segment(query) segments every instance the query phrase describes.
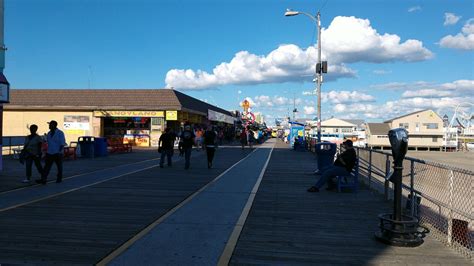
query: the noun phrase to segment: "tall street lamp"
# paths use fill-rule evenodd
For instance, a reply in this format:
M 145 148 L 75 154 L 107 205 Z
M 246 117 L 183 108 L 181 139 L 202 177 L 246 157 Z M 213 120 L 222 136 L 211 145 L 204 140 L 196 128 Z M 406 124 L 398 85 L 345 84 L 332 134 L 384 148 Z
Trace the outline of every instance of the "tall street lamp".
M 287 9 L 284 16 L 294 16 L 302 14 L 310 18 L 317 24 L 317 28 L 318 40 L 317 42 L 318 46 L 318 58 L 315 71 L 317 86 L 317 141 L 321 143 L 321 93 L 322 73 L 327 73 L 327 64 L 325 61 L 322 65 L 321 58 L 321 33 L 320 12 L 318 11 L 315 17 L 310 14 L 305 12 L 295 11 Z

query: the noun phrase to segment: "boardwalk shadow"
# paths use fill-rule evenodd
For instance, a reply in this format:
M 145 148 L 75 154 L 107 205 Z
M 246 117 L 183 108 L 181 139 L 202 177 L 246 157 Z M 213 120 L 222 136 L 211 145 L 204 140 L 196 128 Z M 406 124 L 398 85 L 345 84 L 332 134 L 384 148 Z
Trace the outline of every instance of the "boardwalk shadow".
M 373 236 L 378 229 L 378 213 L 391 212 L 391 206 L 377 193 L 362 187 L 358 193 L 339 193 L 324 191 L 317 193 L 309 193 L 305 190 L 316 182 L 316 177 L 307 174 L 314 170 L 314 156 L 308 153 L 291 151 L 279 142 L 273 154 L 250 212 L 231 259 L 230 265 L 252 264 L 257 265 L 298 265 L 302 264 L 313 265 L 341 264 L 346 265 L 438 263 L 443 261 L 458 264 L 468 264 L 468 261 L 446 248 L 436 240 L 428 237 L 425 244 L 417 248 L 398 248 L 385 245 L 376 241 Z

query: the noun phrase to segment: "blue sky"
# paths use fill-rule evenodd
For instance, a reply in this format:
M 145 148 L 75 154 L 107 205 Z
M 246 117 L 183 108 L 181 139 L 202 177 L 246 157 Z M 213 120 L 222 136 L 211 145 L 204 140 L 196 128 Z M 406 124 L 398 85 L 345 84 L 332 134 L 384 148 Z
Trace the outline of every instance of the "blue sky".
M 239 102 L 248 97 L 254 104 L 253 111 L 263 113 L 269 122 L 278 117 L 285 117 L 295 101 L 299 117 L 315 117 L 314 73 L 316 32 L 315 23 L 306 16 L 283 17 L 286 8 L 314 14 L 326 3 L 321 11 L 323 59 L 328 61 L 329 69 L 322 87 L 322 117 L 357 118 L 369 121 L 379 121 L 421 109 L 432 108 L 440 114 L 451 113 L 457 104 L 474 101 L 474 0 L 368 1 L 333 0 L 329 1 L 225 0 L 42 0 L 5 0 L 5 43 L 7 48 L 5 73 L 13 88 L 30 89 L 50 88 L 67 89 L 91 88 L 96 89 L 132 89 L 173 87 L 190 95 L 226 109 L 237 109 Z

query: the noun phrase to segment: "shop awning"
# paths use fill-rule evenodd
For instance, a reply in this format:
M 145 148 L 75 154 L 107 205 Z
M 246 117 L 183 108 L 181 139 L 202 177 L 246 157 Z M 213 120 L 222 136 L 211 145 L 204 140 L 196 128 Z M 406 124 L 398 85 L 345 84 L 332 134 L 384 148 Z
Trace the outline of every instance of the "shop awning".
M 215 111 L 209 109 L 208 112 L 208 120 L 213 121 L 222 122 L 230 124 L 233 124 L 235 120 L 235 118 L 231 116 Z

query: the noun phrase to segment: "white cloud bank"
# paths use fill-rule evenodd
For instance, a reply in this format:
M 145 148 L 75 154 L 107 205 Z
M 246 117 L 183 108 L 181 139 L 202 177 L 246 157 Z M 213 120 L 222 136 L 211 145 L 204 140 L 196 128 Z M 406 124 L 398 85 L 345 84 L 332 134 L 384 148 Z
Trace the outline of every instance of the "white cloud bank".
M 440 46 L 444 48 L 448 48 L 464 50 L 474 50 L 474 18 L 471 18 L 466 22 L 461 31 L 461 32 L 454 36 L 452 35 L 448 35 L 444 37 L 440 40 Z
M 410 7 L 408 10 L 408 12 L 411 12 L 409 13 L 417 11 L 421 11 L 421 7 L 419 6 L 412 6 L 414 7 Z
M 457 16 L 453 13 L 446 13 L 444 14 L 445 18 L 443 25 L 445 26 L 452 25 L 456 24 L 459 20 L 460 20 L 461 16 Z
M 404 90 L 401 94 L 401 99 L 389 101 L 382 103 L 349 101 L 330 105 L 330 111 L 325 114 L 325 116 L 333 115 L 343 118 L 353 118 L 380 119 L 384 120 L 388 119 L 423 109 L 434 109 L 438 114 L 451 113 L 458 104 L 469 102 L 474 102 L 474 80 L 458 80 L 451 82 L 438 84 L 421 81 L 408 84 L 406 83 L 395 83 L 376 85 L 378 87 L 389 88 L 393 90 Z
M 232 84 L 247 84 L 280 83 L 292 81 L 301 81 L 314 74 L 314 63 L 317 57 L 317 49 L 313 46 L 303 49 L 295 45 L 289 44 L 280 46 L 266 55 L 256 55 L 246 51 L 240 51 L 228 62 L 224 62 L 216 66 L 211 73 L 202 70 L 180 69 L 173 69 L 168 71 L 165 80 L 167 87 L 173 87 L 177 89 L 205 89 Z M 364 62 L 378 63 L 399 61 L 408 62 L 427 60 L 433 56 L 432 52 L 424 47 L 421 41 L 411 39 L 401 43 L 401 38 L 394 34 L 379 34 L 370 24 L 368 19 L 338 16 L 334 18 L 328 28 L 322 30 L 323 45 L 322 54 L 323 61 L 329 59 L 328 73 L 325 77 L 325 81 L 335 80 L 340 78 L 355 77 L 356 71 L 346 66 L 347 63 Z

